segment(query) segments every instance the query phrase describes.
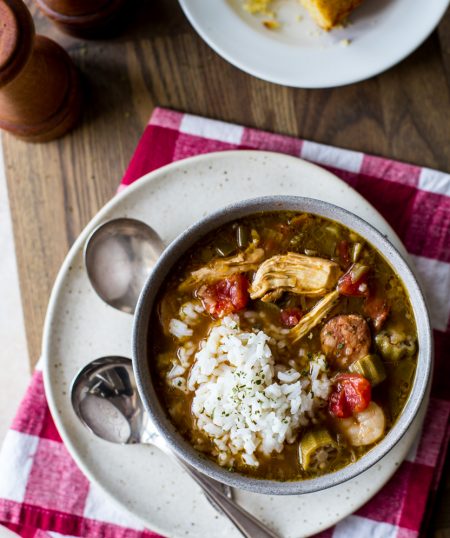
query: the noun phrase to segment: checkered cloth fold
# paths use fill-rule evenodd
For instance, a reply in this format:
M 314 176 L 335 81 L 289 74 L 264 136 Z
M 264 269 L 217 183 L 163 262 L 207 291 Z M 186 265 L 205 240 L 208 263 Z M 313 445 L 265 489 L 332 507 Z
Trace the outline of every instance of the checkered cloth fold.
M 197 154 L 229 149 L 251 149 L 270 150 L 297 156 L 318 163 L 337 175 L 368 199 L 390 223 L 403 241 L 421 277 L 430 306 L 435 341 L 436 363 L 431 400 L 420 438 L 394 476 L 376 496 L 354 514 L 319 536 L 357 538 L 364 536 L 408 538 L 416 537 L 438 486 L 449 437 L 450 398 L 447 386 L 450 367 L 450 176 L 440 172 L 373 156 L 158 108 L 154 111 L 120 187 L 124 188 L 146 173 L 170 162 Z M 45 538 L 64 536 L 99 538 L 143 538 L 157 535 L 145 529 L 135 517 L 114 506 L 95 485 L 91 484 L 76 466 L 62 442 L 51 417 L 45 396 L 41 371 L 37 370 L 4 443 L 0 455 L 0 523 L 24 537 Z

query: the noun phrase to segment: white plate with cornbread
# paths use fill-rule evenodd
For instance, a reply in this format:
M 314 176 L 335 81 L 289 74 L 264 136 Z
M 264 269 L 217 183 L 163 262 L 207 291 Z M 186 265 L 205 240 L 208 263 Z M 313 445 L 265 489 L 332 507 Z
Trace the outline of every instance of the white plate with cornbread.
M 306 88 L 321 88 L 341 86 L 370 78 L 393 66 L 415 50 L 430 34 L 438 24 L 449 4 L 449 0 L 331 0 L 178 0 L 190 22 L 198 33 L 215 51 L 232 64 L 255 77 L 287 86 Z

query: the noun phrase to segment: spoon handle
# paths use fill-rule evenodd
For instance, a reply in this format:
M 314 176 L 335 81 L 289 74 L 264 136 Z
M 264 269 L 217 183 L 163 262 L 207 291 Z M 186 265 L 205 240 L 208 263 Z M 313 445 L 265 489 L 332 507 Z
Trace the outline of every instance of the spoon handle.
M 209 480 L 196 470 L 179 461 L 181 465 L 191 477 L 202 489 L 206 497 L 224 513 L 242 534 L 245 538 L 280 538 L 275 533 L 270 530 L 262 523 L 219 490 L 212 486 Z

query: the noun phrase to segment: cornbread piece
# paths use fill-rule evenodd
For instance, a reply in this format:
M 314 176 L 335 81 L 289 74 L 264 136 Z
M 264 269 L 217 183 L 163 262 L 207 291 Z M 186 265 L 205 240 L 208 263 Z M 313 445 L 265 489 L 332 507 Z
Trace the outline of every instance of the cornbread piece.
M 357 7 L 361 4 L 362 0 L 301 0 L 303 5 L 308 11 L 319 26 L 325 30 L 329 30 L 345 20 L 348 15 Z

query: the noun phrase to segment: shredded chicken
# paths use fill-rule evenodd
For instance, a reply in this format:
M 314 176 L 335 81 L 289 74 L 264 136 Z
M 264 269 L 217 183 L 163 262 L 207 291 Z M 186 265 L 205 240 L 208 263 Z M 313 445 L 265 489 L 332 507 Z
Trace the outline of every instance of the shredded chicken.
M 179 285 L 179 291 L 184 292 L 189 291 L 199 284 L 210 283 L 230 276 L 234 274 L 242 273 L 256 270 L 258 266 L 264 257 L 264 250 L 261 248 L 256 248 L 253 244 L 244 251 L 240 252 L 236 255 L 231 257 L 215 259 L 206 265 L 197 270 L 192 272 L 186 280 Z
M 284 291 L 314 297 L 325 295 L 329 291 L 334 288 L 341 274 L 339 266 L 334 262 L 322 258 L 293 253 L 288 253 L 284 255 L 276 255 L 266 260 L 261 264 L 256 273 L 250 289 L 250 298 L 255 299 L 261 298 L 265 303 L 277 300 Z
M 305 316 L 301 318 L 298 324 L 289 331 L 289 336 L 294 343 L 304 337 L 309 332 L 326 316 L 335 305 L 339 298 L 339 292 L 335 290 L 328 294 L 315 304 L 315 305 Z

